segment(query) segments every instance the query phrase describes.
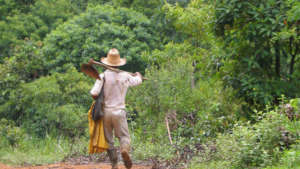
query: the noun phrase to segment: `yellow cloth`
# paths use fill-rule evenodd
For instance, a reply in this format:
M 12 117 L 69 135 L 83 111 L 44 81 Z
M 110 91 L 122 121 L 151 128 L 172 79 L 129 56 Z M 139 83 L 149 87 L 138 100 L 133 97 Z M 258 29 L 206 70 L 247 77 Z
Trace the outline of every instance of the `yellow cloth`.
M 105 138 L 103 124 L 103 118 L 97 121 L 94 121 L 92 118 L 92 111 L 95 104 L 95 102 L 94 101 L 88 113 L 89 127 L 90 140 L 89 145 L 89 154 L 98 153 L 99 153 L 103 152 L 107 150 L 109 146 Z

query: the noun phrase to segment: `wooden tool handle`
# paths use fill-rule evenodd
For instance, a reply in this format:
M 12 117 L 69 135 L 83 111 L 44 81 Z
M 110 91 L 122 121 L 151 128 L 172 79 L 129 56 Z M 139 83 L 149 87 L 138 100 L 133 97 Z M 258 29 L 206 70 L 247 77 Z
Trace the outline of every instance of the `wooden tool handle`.
M 118 69 L 107 65 L 96 61 L 92 59 L 90 59 L 89 64 L 94 64 L 105 68 L 116 72 L 124 72 L 128 73 L 133 76 L 137 76 L 135 75 L 137 74 L 129 72 Z M 142 80 L 147 80 L 147 78 L 144 78 L 142 75 Z
M 81 71 L 83 72 L 87 75 L 95 79 L 99 79 L 99 74 L 97 70 L 90 64 L 82 64 L 81 67 Z

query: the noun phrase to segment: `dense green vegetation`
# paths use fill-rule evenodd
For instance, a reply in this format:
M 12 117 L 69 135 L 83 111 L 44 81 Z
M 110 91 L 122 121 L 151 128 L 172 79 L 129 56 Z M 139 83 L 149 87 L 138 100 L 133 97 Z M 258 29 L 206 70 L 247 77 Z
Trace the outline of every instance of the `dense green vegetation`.
M 73 155 L 87 155 L 88 137 L 88 128 L 87 112 L 92 102 L 89 91 L 94 81 L 79 71 L 80 64 L 86 62 L 91 58 L 98 60 L 105 55 L 110 48 L 119 48 L 122 57 L 126 57 L 129 63 L 121 69 L 135 72 L 140 71 L 149 79 L 140 86 L 130 90 L 127 97 L 127 108 L 132 141 L 132 153 L 135 160 L 156 161 L 160 167 L 185 168 L 296 168 L 300 165 L 300 15 L 300 2 L 296 0 L 191 0 L 144 1 L 140 0 L 19 0 L 0 0 L 0 162 L 18 165 L 25 164 L 38 164 L 58 162 Z M 169 121 L 170 137 L 165 122 Z

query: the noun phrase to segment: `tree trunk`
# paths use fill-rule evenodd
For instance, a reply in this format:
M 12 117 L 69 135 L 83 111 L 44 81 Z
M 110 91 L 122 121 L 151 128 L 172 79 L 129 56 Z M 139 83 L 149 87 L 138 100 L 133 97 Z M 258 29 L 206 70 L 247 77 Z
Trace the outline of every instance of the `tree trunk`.
M 296 45 L 296 48 L 294 53 L 293 55 L 291 51 L 291 54 L 292 56 L 290 64 L 290 70 L 289 74 L 292 75 L 294 71 L 294 69 L 295 59 L 298 53 L 299 47 L 299 45 Z
M 195 79 L 194 75 L 196 68 L 195 69 L 196 65 L 196 61 L 193 61 L 192 66 L 193 66 L 193 70 L 191 74 L 191 87 L 192 89 L 195 88 Z
M 279 44 L 277 41 L 275 44 L 275 54 L 276 58 L 275 63 L 275 70 L 277 77 L 280 77 L 280 53 Z

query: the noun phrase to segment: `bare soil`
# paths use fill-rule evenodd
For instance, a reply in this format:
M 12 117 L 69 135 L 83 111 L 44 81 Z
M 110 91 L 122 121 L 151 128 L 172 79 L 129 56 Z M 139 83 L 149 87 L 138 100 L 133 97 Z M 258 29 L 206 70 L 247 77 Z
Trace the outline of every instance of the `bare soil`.
M 12 167 L 7 165 L 1 164 L 0 163 L 0 168 L 3 169 L 111 169 L 111 167 L 109 163 L 102 163 L 84 164 L 77 164 L 63 163 L 59 163 L 57 164 L 45 165 L 39 166 L 35 166 L 17 167 Z M 152 167 L 148 165 L 134 164 L 132 168 L 133 169 L 151 169 Z M 119 169 L 125 169 L 124 165 L 120 163 L 119 165 Z
M 111 169 L 111 166 L 109 162 L 108 158 L 105 153 L 98 155 L 83 156 L 79 156 L 69 157 L 63 160 L 62 162 L 53 164 L 39 165 L 33 166 L 29 164 L 24 164 L 21 166 L 11 166 L 4 164 L 0 163 L 0 169 Z M 141 162 L 137 163 L 138 162 L 134 163 L 132 169 L 152 169 L 153 167 L 153 163 L 145 162 Z M 123 163 L 120 156 L 118 165 L 119 169 L 126 169 L 123 164 Z

